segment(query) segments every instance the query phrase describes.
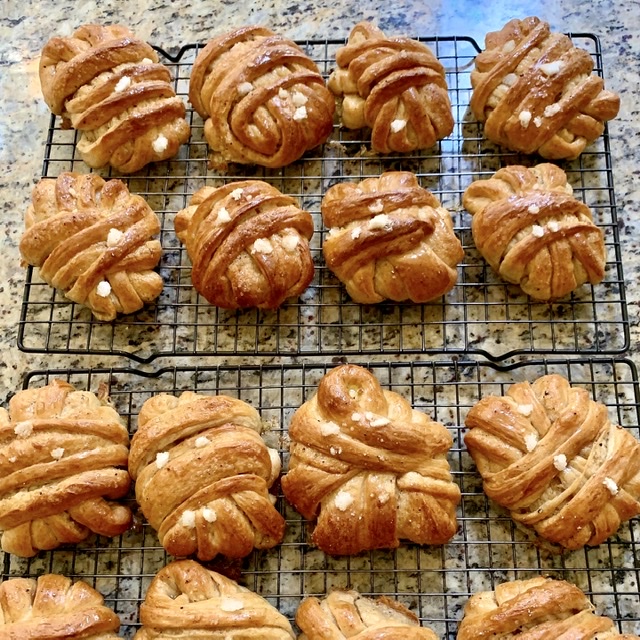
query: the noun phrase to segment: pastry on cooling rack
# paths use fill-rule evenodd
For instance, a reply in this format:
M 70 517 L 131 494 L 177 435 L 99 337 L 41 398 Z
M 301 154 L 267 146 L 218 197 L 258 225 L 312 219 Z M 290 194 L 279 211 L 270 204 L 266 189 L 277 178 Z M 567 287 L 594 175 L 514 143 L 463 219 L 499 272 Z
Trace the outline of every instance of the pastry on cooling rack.
M 234 581 L 204 567 L 192 560 L 182 560 L 172 562 L 159 571 L 152 581 L 140 609 L 141 626 L 133 640 L 151 640 L 157 638 L 189 639 L 194 638 L 235 638 L 263 640 L 295 640 L 295 635 L 287 618 L 261 596 L 239 585 Z
M 128 468 L 135 483 L 136 497 L 144 515 L 155 530 L 163 547 L 173 556 L 189 556 L 195 553 L 200 560 L 210 560 L 219 554 L 231 558 L 244 558 L 255 548 L 271 548 L 283 539 L 285 522 L 274 506 L 275 498 L 268 491 L 279 474 L 281 465 L 278 452 L 267 447 L 261 437 L 262 423 L 258 411 L 241 400 L 222 395 L 211 396 L 185 391 L 178 397 L 166 394 L 156 395 L 145 402 L 139 413 L 137 431 L 132 439 Z
M 523 20 L 513 19 L 499 31 L 486 34 L 486 49 L 475 58 L 475 69 L 471 74 L 472 94 L 470 106 L 476 118 L 484 124 L 484 133 L 489 140 L 513 150 L 529 154 L 536 153 L 547 159 L 572 159 L 580 155 L 586 147 L 604 132 L 604 123 L 617 115 L 620 104 L 619 96 L 604 89 L 603 80 L 593 72 L 593 60 L 588 52 L 576 47 L 566 35 L 551 32 L 549 24 L 535 17 L 530 17 Z
M 328 189 L 322 201 L 322 216 L 324 225 L 330 229 L 323 242 L 323 253 L 327 266 L 345 285 L 348 293 L 354 301 L 365 304 L 378 303 L 387 299 L 420 303 L 441 297 L 455 285 L 457 278 L 457 264 L 463 259 L 463 249 L 454 232 L 450 214 L 432 193 L 420 186 L 414 173 L 393 171 L 357 183 L 341 182 Z
M 519 382 L 510 387 L 505 396 L 488 396 L 481 399 L 469 412 L 465 423 L 469 430 L 465 437 L 465 443 L 482 477 L 485 494 L 508 510 L 515 521 L 533 529 L 539 537 L 567 549 L 599 544 L 615 533 L 621 524 L 640 513 L 640 444 L 629 431 L 609 421 L 606 406 L 591 399 L 589 391 L 573 386 L 562 376 L 550 373 L 532 382 Z
M 320 381 L 316 394 L 295 411 L 289 428 L 291 457 L 288 472 L 281 480 L 285 496 L 307 520 L 317 520 L 311 539 L 321 549 L 330 555 L 349 555 L 372 549 L 398 547 L 402 540 L 423 544 L 444 544 L 457 530 L 456 507 L 460 498 L 459 487 L 453 482 L 446 456 L 452 444 L 452 438 L 446 428 L 413 408 L 407 401 L 395 392 L 384 390 L 371 372 L 357 365 L 341 365 L 329 371 Z
M 407 152 L 432 147 L 436 142 L 452 133 L 454 124 L 444 69 L 429 47 L 418 41 L 403 37 L 387 37 L 379 28 L 368 22 L 360 22 L 351 31 L 346 46 L 339 48 L 336 54 L 337 67 L 329 78 L 328 87 L 341 101 L 341 117 L 343 125 L 350 129 L 370 128 L 372 149 L 380 153 Z
M 538 300 L 553 300 L 567 295 L 585 283 L 598 284 L 605 275 L 606 253 L 602 231 L 594 224 L 589 207 L 575 198 L 564 171 L 552 163 L 543 163 L 529 168 L 517 165 L 502 168 L 489 179 L 475 181 L 465 190 L 462 203 L 472 215 L 472 233 L 476 248 L 503 280 L 520 286 L 525 293 Z
M 231 183 L 218 188 L 204 186 L 192 196 L 188 207 L 178 213 L 175 220 L 175 227 L 178 237 L 185 245 L 192 264 L 192 281 L 195 289 L 213 305 L 229 309 L 253 307 L 272 309 L 279 307 L 288 298 L 299 296 L 309 286 L 314 274 L 314 267 L 309 245 L 314 229 L 312 216 L 307 211 L 301 210 L 295 200 L 262 181 L 251 180 Z
M 335 103 L 316 65 L 298 45 L 264 27 L 246 26 L 223 34 L 211 40 L 198 54 L 193 66 L 189 86 L 189 99 L 195 109 L 205 122 L 204 135 L 216 159 L 247 164 L 255 164 L 271 168 L 279 168 L 298 160 L 304 153 L 324 142 L 332 132 Z
M 127 530 L 133 520 L 129 508 L 114 501 L 128 493 L 130 479 L 127 469 L 129 435 L 119 415 L 110 405 L 104 387 L 97 395 L 88 391 L 78 391 L 69 383 L 56 379 L 46 386 L 19 391 L 9 402 L 9 411 L 0 408 L 0 529 L 2 533 L 1 547 L 6 552 L 25 557 L 32 557 L 40 550 L 54 549 L 62 544 L 81 542 L 93 532 L 105 536 L 116 536 Z
M 620 634 L 610 618 L 596 615 L 592 604 L 587 597 L 577 586 L 565 581 L 542 577 L 536 577 L 525 580 L 517 580 L 500 584 L 492 591 L 473 594 L 465 606 L 463 618 L 459 626 L 457 640 L 476 640 L 486 638 L 502 638 L 506 640 L 514 638 L 579 638 L 583 640 L 637 640 L 639 636 Z
M 40 81 L 44 99 L 53 113 L 62 117 L 63 126 L 71 126 L 81 133 L 76 147 L 83 160 L 90 166 L 96 168 L 109 164 L 121 172 L 134 172 L 151 162 L 163 160 L 175 156 L 181 144 L 189 140 L 190 128 L 185 119 L 186 105 L 175 93 L 168 68 L 159 62 L 158 55 L 150 45 L 139 39 L 127 28 L 119 25 L 105 26 L 90 24 L 79 27 L 70 37 L 53 37 L 44 46 L 40 61 Z
M 36 579 L 26 578 L 14 578 L 3 581 L 0 585 L 0 637 L 8 639 L 28 639 L 32 640 L 62 638 L 72 640 L 117 640 L 120 620 L 113 610 L 105 606 L 103 596 L 84 581 L 73 582 L 67 577 L 56 574 L 43 574 Z
M 437 634 L 425 627 L 421 627 L 418 617 L 401 603 L 384 596 L 373 599 L 365 597 L 353 590 L 333 590 L 324 598 L 308 597 L 303 600 L 296 613 L 296 623 L 303 632 L 298 640 L 323 640 L 328 637 L 334 640 L 366 640 L 370 638 L 383 638 L 387 640 L 438 640 Z
M 51 286 L 62 291 L 68 299 L 88 307 L 99 320 L 111 321 L 120 313 L 127 314 L 137 311 L 160 295 L 163 285 L 162 277 L 153 270 L 159 262 L 162 251 L 160 242 L 152 237 L 160 231 L 160 223 L 157 216 L 142 197 L 130 194 L 125 184 L 119 180 L 104 181 L 99 175 L 64 172 L 56 179 L 41 179 L 33 189 L 32 201 L 25 215 L 25 230 L 20 243 L 20 252 L 24 263 L 37 267 L 42 278 Z

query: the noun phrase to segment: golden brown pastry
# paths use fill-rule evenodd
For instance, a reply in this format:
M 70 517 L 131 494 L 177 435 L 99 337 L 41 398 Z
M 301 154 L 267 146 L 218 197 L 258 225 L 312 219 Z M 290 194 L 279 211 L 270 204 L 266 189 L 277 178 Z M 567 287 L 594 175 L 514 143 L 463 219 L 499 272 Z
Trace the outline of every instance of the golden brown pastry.
M 125 496 L 130 486 L 130 478 L 127 469 L 129 437 L 119 415 L 109 404 L 105 389 L 101 388 L 97 396 L 89 391 L 77 391 L 71 384 L 55 379 L 46 386 L 19 391 L 11 398 L 8 411 L 0 408 L 0 529 L 2 533 L 1 547 L 4 551 L 25 557 L 33 556 L 40 550 L 54 549 L 62 544 L 83 541 L 92 532 L 106 536 L 116 536 L 127 530 L 131 524 L 132 518 L 129 508 L 112 501 Z
M 264 27 L 246 26 L 223 34 L 211 40 L 199 53 L 194 63 L 189 84 L 189 99 L 195 109 L 205 122 L 204 135 L 214 153 L 214 159 L 279 168 L 298 160 L 304 153 L 325 141 L 332 131 L 335 102 L 316 65 L 298 45 Z
M 140 610 L 140 620 L 142 625 L 133 640 L 151 640 L 169 637 L 176 640 L 198 638 L 236 638 L 244 640 L 294 640 L 295 636 L 288 620 L 261 596 L 239 585 L 235 582 L 213 571 L 208 570 L 193 560 L 173 561 L 158 572 L 152 581 Z
M 194 194 L 188 207 L 176 214 L 175 227 L 178 237 L 185 245 L 192 263 L 192 281 L 195 289 L 214 305 L 230 309 L 252 307 L 272 309 L 279 307 L 287 298 L 299 296 L 309 285 L 314 275 L 314 267 L 309 245 L 314 229 L 311 214 L 301 210 L 295 200 L 263 181 L 250 180 L 230 183 L 220 188 L 203 187 Z
M 589 207 L 575 198 L 563 170 L 549 162 L 529 168 L 518 165 L 502 168 L 489 179 L 474 181 L 463 194 L 463 205 L 472 215 L 472 233 L 477 249 L 503 280 L 520 286 L 525 293 L 538 300 L 551 300 L 565 296 L 586 283 L 598 284 L 605 275 L 606 253 L 602 231 L 594 224 Z
M 332 590 L 322 601 L 315 597 L 308 597 L 303 600 L 296 613 L 296 623 L 304 633 L 297 640 L 367 640 L 372 639 L 397 640 L 438 640 L 436 634 L 429 629 L 421 626 L 418 617 L 402 604 L 387 597 L 369 598 L 363 596 L 356 591 Z
M 138 39 L 128 28 L 119 25 L 105 26 L 90 24 L 79 27 L 70 37 L 53 37 L 43 47 L 40 63 L 40 81 L 44 99 L 53 113 L 62 117 L 64 126 L 71 126 L 81 133 L 76 149 L 89 166 L 96 168 L 110 164 L 120 172 L 135 172 L 148 163 L 173 157 L 190 136 L 190 128 L 185 119 L 186 108 L 181 98 L 175 94 L 169 70 L 158 62 L 158 55 L 150 45 Z
M 459 487 L 453 482 L 446 456 L 452 444 L 451 436 L 445 427 L 412 408 L 408 402 L 395 392 L 383 390 L 371 371 L 355 365 L 341 365 L 329 371 L 321 380 L 316 394 L 294 412 L 289 429 L 291 458 L 288 472 L 281 480 L 285 496 L 307 520 L 318 520 L 311 539 L 319 548 L 331 555 L 347 555 L 370 549 L 398 547 L 402 539 L 421 544 L 443 544 L 457 532 L 456 507 L 460 498 Z
M 513 19 L 499 31 L 486 34 L 486 49 L 475 58 L 475 70 L 471 73 L 472 94 L 470 105 L 475 117 L 484 124 L 484 132 L 487 138 L 510 149 L 529 154 L 537 153 L 546 159 L 572 159 L 580 155 L 586 147 L 603 133 L 604 123 L 617 115 L 621 103 L 618 95 L 605 90 L 602 78 L 593 73 L 593 60 L 588 52 L 576 47 L 566 35 L 551 32 L 549 24 L 533 16 L 523 20 Z
M 480 640 L 492 638 L 527 640 L 546 638 L 574 638 L 582 640 L 638 640 L 638 636 L 621 634 L 617 630 L 613 621 L 607 617 L 595 615 L 593 606 L 587 597 L 578 587 L 566 581 L 540 577 L 524 580 L 518 580 L 498 585 L 494 591 L 482 592 L 472 595 L 464 608 L 464 616 L 459 626 L 457 640 Z
M 232 558 L 243 558 L 255 548 L 271 548 L 283 539 L 285 522 L 274 506 L 275 498 L 269 494 L 269 489 L 280 473 L 280 461 L 277 451 L 268 448 L 260 436 L 262 424 L 257 410 L 241 400 L 222 395 L 210 396 L 185 391 L 178 398 L 165 394 L 156 395 L 144 403 L 138 416 L 138 429 L 132 439 L 129 468 L 135 483 L 136 498 L 151 526 L 157 531 L 160 542 L 169 553 L 175 556 L 188 556 L 196 553 L 200 560 L 209 560 L 220 554 Z
M 159 241 L 153 238 L 160 230 L 160 220 L 142 197 L 130 194 L 125 184 L 119 180 L 104 181 L 99 175 L 64 172 L 56 179 L 41 179 L 33 189 L 32 202 L 25 215 L 25 230 L 20 243 L 20 251 L 24 262 L 39 268 L 40 275 L 49 285 L 62 291 L 68 299 L 88 307 L 99 320 L 112 320 L 120 313 L 128 314 L 137 311 L 160 295 L 163 285 L 162 277 L 153 270 L 161 259 L 162 249 Z
M 486 494 L 509 511 L 516 522 L 532 527 L 540 537 L 569 549 L 599 544 L 615 533 L 621 523 L 640 513 L 640 444 L 628 431 L 609 420 L 606 406 L 593 400 L 585 389 L 571 386 L 567 380 L 557 373 L 541 377 L 532 383 L 520 382 L 511 386 L 504 397 L 488 396 L 481 399 L 469 412 L 465 422 L 469 430 L 465 437 L 465 443 L 481 474 Z
M 351 31 L 347 44 L 336 52 L 337 67 L 332 73 L 328 82 L 329 89 L 342 100 L 342 122 L 349 130 L 370 127 L 372 148 L 380 153 L 405 152 L 428 148 L 452 133 L 454 124 L 444 69 L 427 45 L 405 37 L 387 37 L 379 28 L 368 22 L 360 22 Z
M 345 285 L 348 293 L 354 301 L 365 304 L 379 303 L 387 299 L 420 303 L 435 299 L 445 294 L 455 285 L 457 278 L 457 265 L 463 258 L 463 249 L 454 232 L 450 215 L 433 194 L 420 186 L 414 173 L 393 171 L 357 183 L 341 182 L 328 189 L 322 201 L 322 214 L 324 225 L 330 229 L 323 243 L 323 254 L 328 267 Z
M 23 578 L 15 578 L 3 581 L 0 585 L 0 636 L 5 640 L 51 640 L 55 639 L 84 640 L 117 640 L 120 623 L 119 617 L 109 608 L 105 606 L 103 596 L 83 581 L 72 582 L 68 577 L 55 574 L 44 574 L 35 579 Z

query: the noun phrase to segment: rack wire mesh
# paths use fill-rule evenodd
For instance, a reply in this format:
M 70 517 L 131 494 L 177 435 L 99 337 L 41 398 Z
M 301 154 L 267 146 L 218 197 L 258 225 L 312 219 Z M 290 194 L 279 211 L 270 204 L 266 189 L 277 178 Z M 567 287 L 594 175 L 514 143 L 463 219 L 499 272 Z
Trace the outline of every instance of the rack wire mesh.
M 255 552 L 242 562 L 210 565 L 237 578 L 241 583 L 262 595 L 292 620 L 303 595 L 324 595 L 331 587 L 356 588 L 366 595 L 383 594 L 399 599 L 444 640 L 454 640 L 465 602 L 473 592 L 492 589 L 500 582 L 543 574 L 572 581 L 590 596 L 598 612 L 614 619 L 622 632 L 640 634 L 640 520 L 635 518 L 622 525 L 616 534 L 600 546 L 557 554 L 537 545 L 483 494 L 481 480 L 463 444 L 464 421 L 468 411 L 483 395 L 504 393 L 510 384 L 555 371 L 589 392 L 593 398 L 607 406 L 610 418 L 639 437 L 640 393 L 634 363 L 606 358 L 531 361 L 508 366 L 453 358 L 449 361 L 404 363 L 394 362 L 366 363 L 384 387 L 403 395 L 414 407 L 446 425 L 455 440 L 448 459 L 463 496 L 458 510 L 459 530 L 448 544 L 430 547 L 403 543 L 398 549 L 367 552 L 350 557 L 332 558 L 308 543 L 310 527 L 279 493 L 276 505 L 287 521 L 286 539 L 272 550 Z M 134 432 L 142 403 L 159 392 L 178 394 L 184 390 L 235 396 L 258 408 L 266 427 L 264 436 L 267 444 L 279 450 L 287 467 L 287 428 L 294 411 L 315 392 L 318 382 L 333 364 L 262 365 L 258 366 L 170 367 L 151 373 L 127 369 L 81 369 L 34 371 L 25 380 L 24 388 L 40 387 L 55 378 L 66 379 L 80 389 L 96 391 L 101 383 L 107 384 L 113 404 Z M 97 537 L 75 547 L 57 549 L 26 560 L 5 553 L 1 579 L 57 571 L 94 585 L 122 619 L 122 637 L 131 638 L 138 625 L 138 609 L 151 579 L 168 559 L 149 525 L 140 518 L 137 527 L 113 540 Z
M 412 154 L 381 156 L 367 152 L 369 144 L 361 131 L 350 132 L 336 126 L 328 142 L 280 171 L 231 164 L 224 173 L 208 166 L 202 119 L 189 108 L 187 116 L 192 129 L 191 139 L 174 159 L 149 166 L 134 175 L 121 176 L 105 170 L 102 176 L 123 178 L 131 191 L 145 197 L 162 221 L 160 238 L 164 253 L 159 269 L 166 285 L 158 301 L 138 313 L 107 323 L 96 321 L 86 309 L 72 303 L 46 285 L 32 268 L 27 269 L 17 345 L 26 352 L 123 355 L 142 363 L 163 355 L 214 355 L 237 354 L 281 355 L 330 355 L 364 353 L 470 353 L 496 360 L 521 354 L 550 353 L 622 354 L 629 346 L 629 332 L 608 131 L 576 160 L 562 164 L 578 198 L 587 203 L 604 234 L 608 257 L 604 281 L 596 286 L 585 286 L 558 303 L 533 302 L 516 287 L 500 281 L 476 251 L 471 237 L 470 218 L 461 205 L 462 194 L 473 179 L 486 178 L 505 164 L 533 164 L 536 160 L 506 151 L 486 141 L 468 107 L 471 91 L 470 70 L 479 46 L 469 37 L 423 38 L 445 66 L 456 126 L 452 135 L 433 148 Z M 465 251 L 457 285 L 444 297 L 428 304 L 355 304 L 323 262 L 321 248 L 324 235 L 319 207 L 324 193 L 333 183 L 379 175 L 383 170 L 406 170 L 415 172 L 422 186 L 433 191 L 453 215 L 455 229 Z M 262 179 L 296 198 L 313 216 L 316 230 L 311 246 L 317 273 L 306 293 L 275 311 L 248 310 L 229 311 L 213 307 L 197 294 L 191 285 L 189 260 L 173 229 L 175 213 L 186 206 L 191 195 L 204 184 L 214 186 L 249 177 Z M 77 133 L 62 129 L 60 119 L 52 117 L 46 143 L 42 177 L 55 177 L 64 171 L 88 171 L 76 152 Z M 162 61 L 171 69 L 177 93 L 186 100 L 190 70 L 199 47 L 187 45 L 174 57 L 160 50 Z M 333 69 L 336 49 L 345 41 L 321 40 L 300 42 L 326 78 Z M 571 34 L 575 44 L 591 53 L 597 74 L 603 75 L 599 40 L 590 34 Z

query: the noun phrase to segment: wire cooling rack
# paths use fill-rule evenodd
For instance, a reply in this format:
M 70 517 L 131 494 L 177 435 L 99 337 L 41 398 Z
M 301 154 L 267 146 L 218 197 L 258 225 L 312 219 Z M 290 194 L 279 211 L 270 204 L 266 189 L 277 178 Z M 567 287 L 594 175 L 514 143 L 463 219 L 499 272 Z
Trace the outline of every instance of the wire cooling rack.
M 86 309 L 72 303 L 46 285 L 32 268 L 27 269 L 17 344 L 24 351 L 59 353 L 125 355 L 138 362 L 148 362 L 161 355 L 213 355 L 236 354 L 283 355 L 322 355 L 384 353 L 474 353 L 495 360 L 528 353 L 562 353 L 619 354 L 629 347 L 629 333 L 608 132 L 576 160 L 562 164 L 578 198 L 590 205 L 595 220 L 604 233 L 608 259 L 603 283 L 583 287 L 562 301 L 552 304 L 532 301 L 515 286 L 500 281 L 477 252 L 472 241 L 469 215 L 462 209 L 462 192 L 473 180 L 488 177 L 503 165 L 518 163 L 530 165 L 537 161 L 496 147 L 483 138 L 482 128 L 468 109 L 471 91 L 470 73 L 478 45 L 468 37 L 423 38 L 445 66 L 455 122 L 454 132 L 434 148 L 413 154 L 381 156 L 371 154 L 362 132 L 349 132 L 336 126 L 328 142 L 279 171 L 231 164 L 225 173 L 208 167 L 202 119 L 189 108 L 187 115 L 193 134 L 175 159 L 148 166 L 136 175 L 122 176 L 106 171 L 101 175 L 122 178 L 132 192 L 143 195 L 162 220 L 161 242 L 165 252 L 159 267 L 166 286 L 158 301 L 143 310 L 110 323 L 97 322 Z M 428 304 L 384 304 L 365 306 L 354 303 L 324 263 L 321 250 L 324 234 L 319 207 L 324 193 L 333 183 L 380 175 L 383 170 L 408 170 L 416 173 L 422 186 L 433 191 L 452 213 L 455 229 L 466 251 L 456 287 L 444 297 Z M 205 184 L 214 186 L 254 176 L 297 198 L 313 216 L 316 230 L 311 246 L 317 272 L 308 290 L 297 300 L 289 302 L 276 311 L 227 311 L 212 306 L 192 289 L 188 256 L 176 237 L 173 224 L 175 213 L 186 206 L 192 193 Z M 62 129 L 60 119 L 52 117 L 45 148 L 43 177 L 55 177 L 64 171 L 89 171 L 76 152 L 77 133 Z M 177 93 L 187 100 L 189 75 L 198 47 L 186 46 L 174 57 L 160 50 L 162 60 L 172 71 Z M 345 41 L 324 40 L 300 42 L 326 78 L 335 66 L 335 52 Z M 590 34 L 573 34 L 574 43 L 592 54 L 596 72 L 603 75 L 599 41 Z
M 587 389 L 594 399 L 607 405 L 610 418 L 639 437 L 640 397 L 635 366 L 631 362 L 597 358 L 531 362 L 508 366 L 452 359 L 448 362 L 384 363 L 367 364 L 384 387 L 402 394 L 414 407 L 446 425 L 455 440 L 449 458 L 455 480 L 461 488 L 462 500 L 458 509 L 459 529 L 448 545 L 430 547 L 404 543 L 397 550 L 368 552 L 345 558 L 331 558 L 309 544 L 309 526 L 279 493 L 276 505 L 287 521 L 285 541 L 272 550 L 255 552 L 242 562 L 212 565 L 262 595 L 292 620 L 303 595 L 323 595 L 331 588 L 356 588 L 366 595 L 384 594 L 401 600 L 444 640 L 454 640 L 465 602 L 473 592 L 492 589 L 500 582 L 531 577 L 541 573 L 574 582 L 590 596 L 598 612 L 615 619 L 622 632 L 640 634 L 640 521 L 636 518 L 622 525 L 617 534 L 600 546 L 558 555 L 534 545 L 523 531 L 515 527 L 506 513 L 483 495 L 481 480 L 463 444 L 463 426 L 468 411 L 483 395 L 503 394 L 511 383 L 554 372 Z M 39 387 L 57 377 L 70 381 L 76 388 L 96 391 L 101 383 L 107 383 L 114 406 L 127 421 L 133 434 L 142 403 L 160 391 L 177 395 L 183 390 L 235 396 L 257 407 L 263 419 L 267 444 L 281 451 L 285 469 L 288 463 L 287 427 L 295 410 L 316 391 L 318 382 L 332 365 L 287 365 L 168 368 L 152 373 L 123 369 L 46 371 L 31 372 L 25 382 L 25 388 Z M 46 552 L 28 560 L 5 554 L 2 579 L 57 571 L 93 584 L 122 619 L 122 637 L 131 638 L 138 625 L 138 609 L 151 579 L 168 560 L 153 531 L 140 517 L 136 528 L 115 539 L 94 538 L 78 546 Z

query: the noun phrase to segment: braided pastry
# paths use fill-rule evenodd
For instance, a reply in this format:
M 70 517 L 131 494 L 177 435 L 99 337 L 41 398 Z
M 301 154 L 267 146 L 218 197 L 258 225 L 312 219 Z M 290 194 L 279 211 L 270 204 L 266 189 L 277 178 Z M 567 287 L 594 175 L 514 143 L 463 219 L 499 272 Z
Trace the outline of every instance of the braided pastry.
M 235 582 L 213 571 L 208 570 L 193 560 L 181 560 L 172 562 L 159 571 L 152 581 L 140 609 L 141 629 L 134 635 L 134 640 L 153 640 L 157 638 L 171 638 L 176 640 L 196 638 L 236 638 L 244 640 L 295 640 L 295 635 L 288 620 L 261 596 L 239 585 Z
M 606 253 L 602 231 L 594 224 L 589 207 L 575 198 L 563 170 L 549 162 L 531 168 L 515 165 L 500 169 L 491 179 L 474 181 L 463 194 L 463 205 L 473 215 L 472 232 L 477 249 L 503 280 L 520 286 L 525 293 L 538 300 L 560 299 L 585 283 L 598 284 L 605 275 Z
M 252 307 L 275 309 L 288 298 L 299 296 L 308 286 L 314 276 L 314 267 L 309 245 L 314 229 L 312 216 L 307 212 L 300 209 L 295 200 L 265 182 L 251 180 L 231 183 L 219 188 L 203 187 L 193 195 L 188 207 L 177 214 L 174 226 L 179 239 L 185 244 L 192 263 L 192 281 L 195 288 L 213 305 L 230 309 Z
M 214 38 L 199 53 L 194 63 L 189 84 L 189 100 L 205 122 L 204 133 L 209 146 L 224 161 L 259 165 L 271 168 L 279 168 L 298 160 L 304 153 L 325 141 L 332 131 L 335 103 L 315 63 L 293 42 L 263 27 L 252 26 L 237 29 Z
M 593 72 L 593 60 L 588 52 L 576 47 L 566 35 L 551 32 L 548 24 L 533 16 L 523 20 L 513 19 L 499 31 L 486 34 L 486 49 L 475 58 L 475 69 L 471 74 L 472 94 L 470 106 L 476 118 L 484 124 L 484 133 L 489 140 L 513 150 L 529 154 L 537 153 L 546 159 L 572 159 L 578 157 L 586 147 L 603 133 L 605 121 L 613 119 L 619 111 L 620 100 L 618 95 L 604 89 L 604 81 Z
M 352 29 L 346 45 L 338 50 L 336 55 L 337 67 L 329 78 L 328 87 L 337 96 L 342 98 L 342 122 L 348 129 L 371 128 L 372 149 L 381 153 L 406 152 L 432 147 L 436 142 L 452 133 L 454 124 L 444 69 L 427 45 L 405 37 L 388 37 L 378 28 L 368 22 L 360 22 Z
M 218 554 L 233 558 L 245 557 L 255 548 L 271 548 L 280 542 L 284 534 L 284 520 L 272 504 L 275 500 L 268 490 L 280 473 L 280 461 L 277 451 L 268 448 L 260 436 L 262 425 L 259 413 L 244 401 L 222 395 L 208 396 L 184 391 L 179 398 L 165 394 L 154 396 L 145 402 L 139 414 L 137 431 L 132 439 L 129 468 L 135 483 L 136 497 L 147 520 L 158 533 L 159 541 L 169 553 L 176 556 L 197 555 L 200 560 L 210 560 Z
M 482 640 L 491 638 L 532 640 L 542 638 L 578 638 L 582 640 L 639 640 L 638 636 L 618 633 L 613 621 L 607 617 L 595 615 L 592 603 L 578 587 L 565 581 L 541 577 L 535 577 L 527 580 L 518 580 L 498 585 L 494 591 L 477 593 L 471 596 L 464 609 L 464 616 L 459 626 L 457 640 Z
M 523 382 L 512 385 L 504 397 L 489 396 L 480 400 L 470 411 L 466 419 L 467 432 L 465 443 L 481 474 L 486 494 L 509 511 L 516 522 L 532 527 L 539 536 L 568 549 L 600 544 L 617 531 L 621 523 L 640 513 L 640 443 L 625 429 L 610 422 L 606 406 L 592 400 L 586 390 L 572 386 L 561 375 L 551 374 L 539 378 L 532 384 Z
M 0 585 L 0 637 L 7 640 L 52 640 L 56 639 L 79 640 L 117 640 L 120 621 L 114 611 L 104 605 L 104 599 L 100 593 L 83 581 L 72 582 L 68 577 L 55 574 L 43 574 L 36 579 L 22 578 L 14 578 L 3 581 Z
M 76 391 L 73 386 L 59 379 L 43 387 L 19 391 L 10 401 L 9 411 L 0 408 L 0 528 L 3 532 L 1 544 L 3 551 L 30 558 L 40 550 L 54 549 L 62 544 L 82 541 L 92 532 L 106 536 L 116 536 L 127 530 L 132 522 L 130 509 L 111 501 L 125 496 L 131 484 L 127 466 L 129 436 L 118 414 L 108 403 L 105 389 L 101 388 L 97 396 L 90 392 Z
M 347 555 L 370 549 L 398 547 L 402 538 L 420 544 L 443 544 L 457 532 L 456 507 L 460 498 L 459 488 L 452 480 L 446 455 L 453 441 L 447 429 L 424 414 L 412 409 L 408 402 L 394 392 L 383 390 L 374 376 L 366 369 L 353 365 L 342 365 L 331 370 L 321 380 L 316 394 L 295 412 L 288 431 L 291 439 L 289 472 L 281 479 L 285 496 L 307 520 L 318 519 L 311 539 L 319 548 L 331 555 Z
M 387 172 L 376 178 L 368 178 L 358 183 L 341 182 L 328 189 L 322 201 L 323 223 L 331 229 L 323 243 L 323 253 L 328 267 L 346 286 L 347 291 L 354 301 L 365 304 L 377 303 L 387 299 L 422 303 L 442 296 L 455 285 L 457 278 L 457 265 L 463 257 L 463 249 L 455 234 L 449 213 L 432 193 L 420 187 L 415 175 L 408 172 Z
M 189 140 L 190 128 L 185 119 L 186 109 L 182 99 L 175 95 L 168 68 L 158 62 L 158 56 L 151 46 L 136 37 L 124 26 L 103 26 L 90 24 L 81 26 L 69 37 L 53 37 L 43 48 L 40 64 L 40 82 L 45 101 L 54 114 L 62 116 L 64 126 L 71 126 L 81 133 L 76 150 L 90 167 L 98 168 L 109 164 L 121 172 L 135 172 L 150 162 L 163 160 L 175 156 L 181 144 Z
M 365 597 L 355 591 L 332 590 L 322 601 L 315 597 L 308 597 L 303 600 L 296 613 L 296 623 L 304 633 L 297 640 L 367 640 L 371 639 L 398 640 L 438 640 L 436 635 L 429 629 L 420 626 L 419 619 L 407 608 L 399 602 L 383 596 L 375 599 Z
M 65 171 L 56 179 L 43 179 L 34 187 L 31 204 L 25 215 L 25 231 L 20 243 L 20 251 L 24 262 L 39 268 L 40 275 L 49 285 L 63 291 L 66 297 L 89 308 L 99 320 L 113 320 L 118 313 L 128 314 L 136 311 L 160 295 L 163 285 L 161 276 L 153 270 L 159 262 L 162 251 L 159 241 L 151 238 L 160 231 L 160 221 L 142 197 L 130 194 L 124 183 L 119 180 L 105 181 L 96 174 L 82 175 Z

